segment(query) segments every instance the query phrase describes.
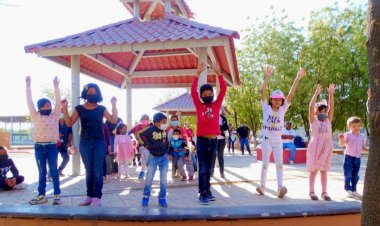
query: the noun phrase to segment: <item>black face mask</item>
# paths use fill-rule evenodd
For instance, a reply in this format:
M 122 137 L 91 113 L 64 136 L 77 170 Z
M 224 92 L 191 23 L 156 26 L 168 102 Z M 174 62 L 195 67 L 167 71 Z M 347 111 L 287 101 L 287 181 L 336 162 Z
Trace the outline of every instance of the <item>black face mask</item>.
M 318 112 L 317 117 L 319 121 L 323 121 L 328 117 L 326 113 L 319 113 Z
M 214 97 L 212 96 L 208 96 L 204 97 L 201 97 L 202 101 L 206 104 L 211 104 L 213 100 Z
M 39 111 L 41 115 L 46 115 L 46 116 L 51 114 L 52 110 L 50 109 L 43 109 L 39 110 Z
M 98 103 L 98 96 L 95 94 L 87 94 L 86 96 L 86 100 L 90 103 L 94 103 L 92 104 Z
M 0 163 L 5 164 L 8 159 L 8 155 L 0 155 Z

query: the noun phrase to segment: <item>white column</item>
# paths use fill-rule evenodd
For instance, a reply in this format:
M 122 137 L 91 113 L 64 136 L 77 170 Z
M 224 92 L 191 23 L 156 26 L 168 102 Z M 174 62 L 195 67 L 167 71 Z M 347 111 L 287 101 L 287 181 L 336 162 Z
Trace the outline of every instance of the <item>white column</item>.
M 127 108 L 126 115 L 127 113 L 126 117 L 128 130 L 132 129 L 132 90 L 131 77 L 129 76 L 127 77 L 126 90 L 126 106 Z
M 165 0 L 165 14 L 170 14 L 171 12 L 171 1 L 169 0 Z
M 140 16 L 140 4 L 139 0 L 134 0 L 134 9 L 133 7 L 134 13 L 134 17 L 140 20 L 141 19 Z
M 205 47 L 200 47 L 198 50 L 198 62 L 199 64 L 204 63 L 202 64 L 207 64 L 207 48 Z M 202 85 L 207 83 L 207 72 L 208 70 L 206 69 L 201 73 L 199 77 L 199 81 L 198 86 L 200 87 Z
M 72 95 L 72 103 L 71 107 L 73 110 L 75 106 L 79 105 L 80 89 L 80 60 L 79 55 L 72 55 L 71 58 L 71 79 L 72 91 L 71 89 Z M 79 152 L 77 152 L 73 155 L 72 160 L 72 174 L 77 176 L 80 175 L 81 167 L 81 161 Z M 72 126 L 73 140 L 73 146 L 79 148 L 79 120 Z

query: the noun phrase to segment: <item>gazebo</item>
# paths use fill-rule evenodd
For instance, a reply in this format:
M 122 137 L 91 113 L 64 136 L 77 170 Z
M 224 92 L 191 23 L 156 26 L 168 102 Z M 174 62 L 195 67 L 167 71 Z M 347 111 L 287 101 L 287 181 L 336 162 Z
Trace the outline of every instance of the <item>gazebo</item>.
M 153 108 L 154 110 L 166 113 L 166 115 L 172 115 L 177 114 L 180 116 L 192 116 L 196 114 L 196 110 L 193 102 L 190 93 L 187 92 L 177 97 L 159 105 Z
M 196 72 L 198 63 L 205 63 L 218 62 L 221 66 L 224 78 L 228 86 L 234 86 L 240 83 L 235 51 L 234 38 L 239 38 L 238 32 L 196 22 L 191 19 L 194 15 L 184 0 L 120 0 L 126 9 L 133 14 L 133 18 L 65 37 L 25 46 L 25 53 L 32 53 L 71 68 L 72 98 L 72 106 L 79 104 L 80 81 L 80 73 L 82 73 L 122 89 L 126 89 L 127 123 L 130 129 L 132 124 L 132 105 L 131 92 L 132 88 L 153 88 L 190 87 L 193 76 Z M 207 70 L 200 75 L 199 84 L 209 83 L 218 86 L 216 76 L 206 76 L 216 73 L 212 70 Z M 73 159 L 73 172 L 79 175 L 80 163 L 79 155 L 75 155 Z M 76 147 L 79 143 L 78 124 L 73 126 L 73 142 Z

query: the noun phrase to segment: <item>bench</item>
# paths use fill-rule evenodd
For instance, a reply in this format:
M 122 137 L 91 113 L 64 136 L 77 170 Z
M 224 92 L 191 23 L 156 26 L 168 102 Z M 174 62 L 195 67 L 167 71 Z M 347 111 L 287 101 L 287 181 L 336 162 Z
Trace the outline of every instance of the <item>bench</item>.
M 307 148 L 296 148 L 296 153 L 294 161 L 294 163 L 306 163 L 306 154 Z M 289 149 L 285 149 L 284 151 L 283 149 L 283 163 L 288 165 L 290 156 L 290 151 Z M 259 146 L 256 148 L 257 156 L 257 160 L 263 161 L 262 160 L 262 150 L 261 146 Z M 274 162 L 273 151 L 270 156 L 270 162 Z

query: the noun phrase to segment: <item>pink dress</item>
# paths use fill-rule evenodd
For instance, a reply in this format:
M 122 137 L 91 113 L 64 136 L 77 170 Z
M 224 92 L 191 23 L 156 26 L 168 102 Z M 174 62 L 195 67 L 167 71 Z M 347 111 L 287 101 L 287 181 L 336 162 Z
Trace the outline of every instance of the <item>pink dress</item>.
M 131 138 L 130 139 L 129 135 L 118 135 L 115 137 L 114 146 L 114 150 L 116 154 L 117 152 L 117 160 L 120 161 L 127 161 L 132 159 L 133 155 L 133 146 Z
M 306 168 L 311 172 L 317 171 L 315 170 L 328 171 L 331 166 L 331 161 L 333 149 L 332 132 L 332 124 L 328 118 L 323 122 L 319 121 L 318 119 L 314 119 L 313 123 L 311 125 L 311 138 L 308 145 L 307 152 Z

